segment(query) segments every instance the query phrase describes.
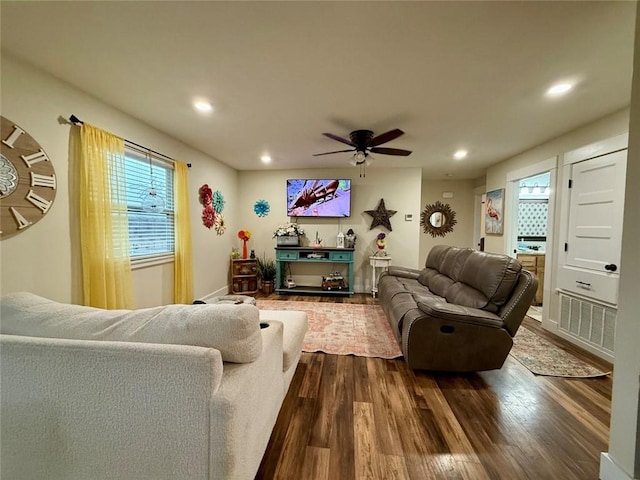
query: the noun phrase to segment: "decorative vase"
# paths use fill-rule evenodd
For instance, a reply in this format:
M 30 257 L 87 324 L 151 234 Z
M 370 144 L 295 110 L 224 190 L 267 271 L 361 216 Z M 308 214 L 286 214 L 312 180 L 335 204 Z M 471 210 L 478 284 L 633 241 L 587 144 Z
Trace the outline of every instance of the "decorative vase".
M 243 259 L 247 259 L 247 242 L 245 239 L 243 242 Z
M 274 289 L 274 282 L 270 281 L 263 281 L 262 284 L 262 292 L 267 295 L 273 293 Z

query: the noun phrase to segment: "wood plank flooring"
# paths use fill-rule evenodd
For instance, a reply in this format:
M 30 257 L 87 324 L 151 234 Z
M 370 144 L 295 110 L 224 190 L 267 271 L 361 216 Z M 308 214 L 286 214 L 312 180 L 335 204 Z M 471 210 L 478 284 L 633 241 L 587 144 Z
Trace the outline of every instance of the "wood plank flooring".
M 510 355 L 501 370 L 466 374 L 456 374 L 410 371 L 402 359 L 391 360 L 304 352 L 282 408 L 258 473 L 256 480 L 330 479 L 335 480 L 367 479 L 456 480 L 597 480 L 600 452 L 607 450 L 609 429 L 612 378 L 570 379 L 535 376 Z M 525 319 L 526 325 L 540 335 L 607 372 L 612 365 L 543 330 L 536 321 Z M 284 296 L 272 294 L 269 299 L 377 304 L 377 300 L 364 293 L 350 297 Z

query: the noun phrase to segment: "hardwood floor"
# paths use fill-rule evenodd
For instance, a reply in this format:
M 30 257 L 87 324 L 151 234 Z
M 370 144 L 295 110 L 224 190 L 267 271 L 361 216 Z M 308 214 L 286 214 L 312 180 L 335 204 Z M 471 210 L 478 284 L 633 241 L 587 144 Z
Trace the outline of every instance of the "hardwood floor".
M 466 374 L 449 374 L 409 370 L 402 359 L 391 360 L 304 352 L 282 408 L 258 473 L 256 480 L 287 479 L 386 479 L 545 480 L 597 480 L 600 452 L 607 450 L 609 429 L 612 378 L 570 379 L 535 376 L 510 355 L 501 370 Z M 612 365 L 543 330 L 535 320 L 524 319 L 529 328 L 586 361 L 606 370 L 612 370 Z M 283 296 L 274 294 L 257 298 L 375 304 L 377 300 L 361 293 L 351 297 Z

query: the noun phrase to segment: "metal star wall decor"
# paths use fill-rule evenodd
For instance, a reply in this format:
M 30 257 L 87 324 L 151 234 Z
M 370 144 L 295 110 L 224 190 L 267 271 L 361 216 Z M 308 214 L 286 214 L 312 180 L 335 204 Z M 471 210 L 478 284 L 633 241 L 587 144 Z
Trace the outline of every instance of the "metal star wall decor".
M 398 211 L 392 210 L 386 210 L 384 199 L 381 199 L 376 209 L 377 210 L 369 210 L 364 212 L 371 216 L 372 216 L 372 222 L 370 228 L 370 230 L 380 225 L 385 227 L 390 231 L 392 231 L 392 227 L 390 221 L 390 217 L 394 215 Z

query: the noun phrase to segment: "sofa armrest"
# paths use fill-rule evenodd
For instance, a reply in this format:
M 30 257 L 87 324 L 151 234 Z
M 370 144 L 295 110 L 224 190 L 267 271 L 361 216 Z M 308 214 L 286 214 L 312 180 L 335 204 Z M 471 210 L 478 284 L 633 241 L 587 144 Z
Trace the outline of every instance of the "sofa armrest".
M 0 369 L 2 380 L 0 411 L 2 418 L 0 449 L 2 460 L 2 477 L 39 479 L 122 478 L 151 479 L 186 478 L 207 478 L 209 457 L 209 399 L 219 390 L 223 367 L 220 352 L 209 348 L 188 346 L 77 340 L 0 335 Z
M 503 321 L 499 316 L 490 312 L 480 309 L 458 305 L 446 302 L 434 297 L 416 296 L 416 302 L 419 309 L 423 312 L 431 317 L 458 322 L 469 323 L 490 327 L 503 328 Z
M 422 271 L 422 270 L 407 267 L 399 266 L 392 266 L 394 265 L 388 267 L 387 271 L 383 271 L 381 275 L 385 274 L 388 275 L 397 276 L 406 278 L 417 279 Z
M 503 320 L 505 327 L 512 337 L 515 335 L 527 312 L 534 298 L 538 284 L 538 278 L 526 270 L 521 270 L 511 295 L 507 302 L 503 305 L 498 313 Z
M 211 399 L 210 419 L 211 479 L 251 479 L 255 477 L 269 440 L 285 395 L 283 365 L 283 323 L 275 320 L 266 320 L 267 327 L 262 329 L 262 353 L 256 361 L 244 364 L 225 363 L 223 378 L 218 392 Z

